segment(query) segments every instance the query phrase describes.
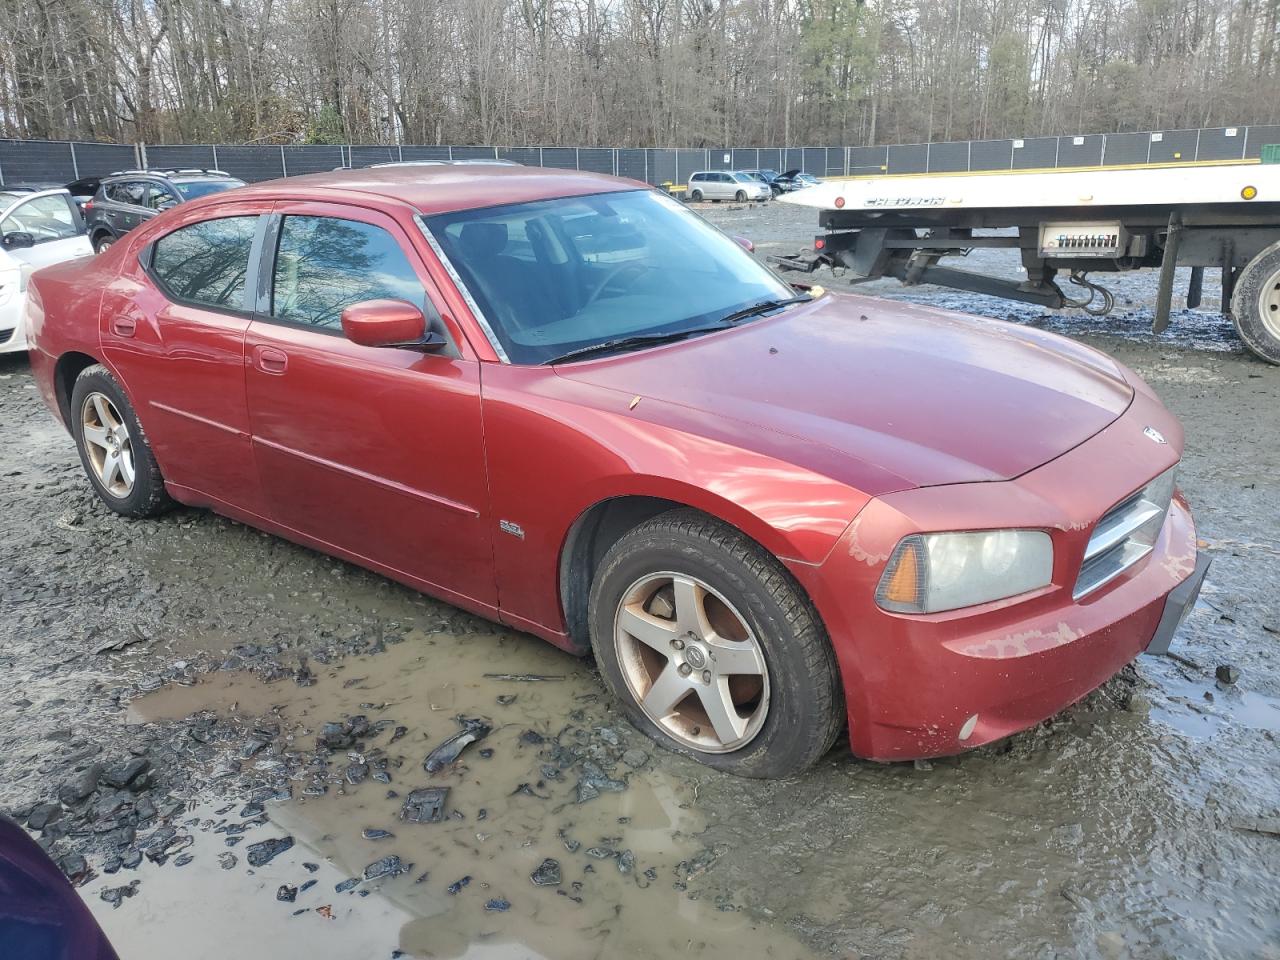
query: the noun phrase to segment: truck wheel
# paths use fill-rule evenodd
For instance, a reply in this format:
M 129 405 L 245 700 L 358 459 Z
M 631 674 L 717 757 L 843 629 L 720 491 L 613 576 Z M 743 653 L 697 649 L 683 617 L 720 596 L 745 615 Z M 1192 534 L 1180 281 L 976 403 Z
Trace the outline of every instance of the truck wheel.
M 593 650 L 603 678 L 631 722 L 661 745 L 727 772 L 761 779 L 791 776 L 811 766 L 829 750 L 844 724 L 843 694 L 833 650 L 816 610 L 780 563 L 762 547 L 733 528 L 693 510 L 678 509 L 657 516 L 625 534 L 607 553 L 593 580 L 589 611 Z
M 159 468 L 127 396 L 106 367 L 96 363 L 82 371 L 75 382 L 70 405 L 72 433 L 84 468 L 95 490 L 110 509 L 125 516 L 146 517 L 158 515 L 171 506 Z
M 1274 364 L 1280 364 L 1280 241 L 1266 248 L 1242 269 L 1231 300 L 1233 322 L 1239 336 L 1249 350 L 1262 359 Z

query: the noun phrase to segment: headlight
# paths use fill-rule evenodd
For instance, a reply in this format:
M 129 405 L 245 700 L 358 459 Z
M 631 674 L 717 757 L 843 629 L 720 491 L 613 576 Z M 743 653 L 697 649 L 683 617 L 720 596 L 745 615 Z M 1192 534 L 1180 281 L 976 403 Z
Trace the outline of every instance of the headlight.
M 1049 585 L 1052 577 L 1052 543 L 1048 533 L 1032 530 L 998 530 L 985 532 L 921 534 L 908 536 L 899 543 L 890 558 L 877 589 L 876 602 L 885 610 L 907 613 L 936 613 L 1007 598 Z

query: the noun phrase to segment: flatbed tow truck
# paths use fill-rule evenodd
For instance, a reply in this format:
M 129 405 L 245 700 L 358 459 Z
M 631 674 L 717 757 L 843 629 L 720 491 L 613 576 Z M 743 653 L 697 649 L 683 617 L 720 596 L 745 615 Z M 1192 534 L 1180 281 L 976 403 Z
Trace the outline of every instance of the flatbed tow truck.
M 1230 162 L 1015 172 L 924 174 L 839 178 L 777 198 L 782 202 L 817 208 L 820 229 L 811 250 L 769 259 L 784 269 L 812 272 L 824 266 L 856 283 L 892 276 L 907 285 L 927 283 L 1059 309 L 1073 307 L 1103 316 L 1114 306 L 1113 294 L 1090 278 L 1089 274 L 1159 268 L 1160 278 L 1152 331 L 1159 333 L 1169 326 L 1176 267 L 1191 267 L 1186 306 L 1200 307 L 1205 268 L 1221 270 L 1222 305 L 1247 348 L 1267 362 L 1280 364 L 1280 164 Z M 1018 249 L 1026 279 L 998 277 L 940 265 L 942 258 L 963 256 L 980 247 Z M 1064 273 L 1074 296 L 1058 284 Z

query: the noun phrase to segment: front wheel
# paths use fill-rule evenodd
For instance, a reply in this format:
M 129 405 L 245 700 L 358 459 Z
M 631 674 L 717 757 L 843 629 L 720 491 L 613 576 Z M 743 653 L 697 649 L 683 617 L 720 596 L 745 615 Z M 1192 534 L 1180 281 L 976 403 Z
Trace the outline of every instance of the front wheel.
M 1274 364 L 1280 364 L 1280 243 L 1275 243 L 1265 249 L 1244 267 L 1237 281 L 1231 301 L 1233 321 L 1238 334 L 1248 349 L 1262 359 Z
M 132 517 L 147 517 L 159 514 L 171 505 L 160 471 L 128 397 L 106 367 L 96 363 L 82 371 L 75 382 L 70 405 L 72 431 L 84 469 L 100 498 L 115 512 Z
M 96 239 L 93 244 L 95 253 L 103 253 L 113 245 L 115 241 L 115 237 L 109 235 L 103 235 Z
M 735 200 L 740 203 L 746 201 L 747 197 L 745 191 L 740 190 L 735 193 Z
M 749 777 L 774 778 L 798 774 L 827 753 L 844 724 L 844 701 L 834 654 L 817 612 L 783 566 L 763 548 L 729 526 L 692 510 L 678 509 L 659 515 L 627 533 L 608 551 L 594 579 L 590 601 L 592 644 L 602 676 L 631 722 L 662 745 L 724 771 Z

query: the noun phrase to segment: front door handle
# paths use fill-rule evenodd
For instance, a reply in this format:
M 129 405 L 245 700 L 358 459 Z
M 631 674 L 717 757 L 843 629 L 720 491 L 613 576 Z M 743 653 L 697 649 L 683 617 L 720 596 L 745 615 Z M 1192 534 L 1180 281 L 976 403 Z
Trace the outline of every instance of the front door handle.
M 111 330 L 115 335 L 126 338 L 132 338 L 136 332 L 136 321 L 130 317 L 120 316 L 114 318 L 111 323 Z
M 252 352 L 253 362 L 256 368 L 265 373 L 275 375 L 281 375 L 286 371 L 288 363 L 288 356 L 283 351 L 270 347 L 258 345 L 254 347 Z

